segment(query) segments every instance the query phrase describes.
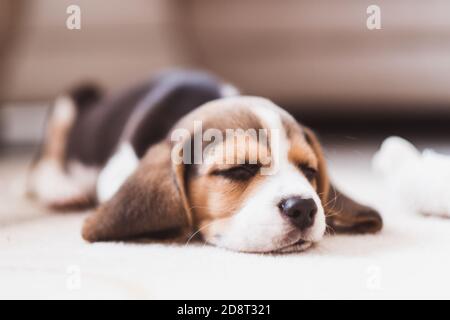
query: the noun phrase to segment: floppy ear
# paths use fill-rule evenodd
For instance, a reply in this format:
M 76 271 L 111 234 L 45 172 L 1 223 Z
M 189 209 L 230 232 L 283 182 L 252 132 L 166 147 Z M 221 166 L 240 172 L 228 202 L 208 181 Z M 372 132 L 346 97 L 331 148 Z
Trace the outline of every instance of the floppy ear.
M 328 201 L 330 186 L 329 178 L 325 159 L 321 145 L 317 137 L 311 129 L 304 127 L 303 130 L 304 130 L 305 138 L 308 143 L 312 148 L 318 159 L 318 165 L 317 188 L 317 192 L 323 204 L 324 204 Z
M 375 210 L 367 206 L 365 206 L 351 199 L 332 186 L 330 191 L 328 203 L 326 207 L 327 217 L 327 224 L 335 233 L 355 233 L 360 234 L 371 233 L 375 233 L 381 230 L 383 226 L 383 220 L 379 213 Z
M 316 136 L 309 128 L 304 129 L 306 139 L 313 149 L 319 160 L 319 173 L 317 185 L 317 189 L 326 213 L 327 219 L 327 224 L 335 233 L 356 233 L 360 234 L 367 233 L 374 233 L 382 230 L 383 222 L 381 216 L 376 210 L 358 203 L 342 193 L 333 186 L 329 181 L 326 164 L 322 149 Z
M 153 146 L 144 157 L 135 173 L 128 179 L 111 200 L 100 206 L 96 212 L 85 221 L 82 233 L 84 239 L 91 242 L 115 240 L 123 240 L 157 232 L 174 230 L 190 226 L 191 220 L 185 195 L 184 164 L 173 164 L 171 160 L 171 144 L 165 141 Z

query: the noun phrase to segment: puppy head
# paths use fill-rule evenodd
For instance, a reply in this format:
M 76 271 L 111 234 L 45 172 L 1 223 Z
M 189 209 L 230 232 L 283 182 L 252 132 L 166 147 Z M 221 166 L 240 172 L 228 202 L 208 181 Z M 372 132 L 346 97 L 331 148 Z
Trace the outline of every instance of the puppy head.
M 269 101 L 261 98 L 241 97 L 219 100 L 206 104 L 184 118 L 171 132 L 167 140 L 151 148 L 135 173 L 122 187 L 112 200 L 105 204 L 87 222 L 84 229 L 84 238 L 90 241 L 117 240 L 152 232 L 190 226 L 193 233 L 200 233 L 207 242 L 221 247 L 244 252 L 285 252 L 301 250 L 320 240 L 324 235 L 326 227 L 326 207 L 328 203 L 330 186 L 320 145 L 312 132 L 301 126 L 286 112 Z
M 299 125 L 290 115 L 267 100 L 252 98 L 238 98 L 219 102 L 221 110 L 234 110 L 240 121 L 235 120 L 226 124 L 227 129 L 231 129 L 231 134 L 224 134 L 225 138 L 207 145 L 203 163 L 189 167 L 187 186 L 187 193 L 198 228 L 206 241 L 215 245 L 239 251 L 254 252 L 288 251 L 302 249 L 321 239 L 325 231 L 325 214 L 321 197 L 326 198 L 328 185 L 325 167 L 320 149 L 312 133 Z M 223 129 L 225 116 L 219 114 L 216 119 L 210 119 L 208 126 Z M 209 107 L 218 109 L 217 103 L 212 103 Z

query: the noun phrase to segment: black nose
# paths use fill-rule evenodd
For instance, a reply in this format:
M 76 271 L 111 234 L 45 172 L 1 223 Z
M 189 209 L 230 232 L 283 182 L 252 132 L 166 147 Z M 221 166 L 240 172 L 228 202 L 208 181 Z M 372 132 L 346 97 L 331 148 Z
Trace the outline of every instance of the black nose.
M 312 226 L 316 215 L 318 210 L 316 203 L 313 199 L 304 199 L 300 197 L 291 197 L 280 202 L 278 206 L 280 209 L 282 214 L 289 218 L 290 221 L 301 230 L 304 230 Z

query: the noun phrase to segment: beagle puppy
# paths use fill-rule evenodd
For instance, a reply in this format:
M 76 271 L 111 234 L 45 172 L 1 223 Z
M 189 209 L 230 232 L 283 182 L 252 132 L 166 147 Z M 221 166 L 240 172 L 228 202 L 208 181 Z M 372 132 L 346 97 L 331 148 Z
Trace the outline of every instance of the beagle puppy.
M 46 206 L 59 210 L 93 206 L 98 206 L 96 210 L 85 222 L 82 232 L 83 238 L 90 242 L 123 240 L 175 231 L 186 232 L 191 236 L 198 235 L 207 243 L 236 251 L 260 253 L 301 251 L 322 239 L 328 227 L 331 232 L 358 233 L 373 233 L 382 229 L 382 219 L 377 212 L 348 198 L 331 185 L 327 173 L 327 168 L 320 144 L 312 131 L 298 123 L 288 112 L 264 98 L 239 96 L 233 87 L 206 73 L 190 71 L 167 72 L 111 98 L 103 98 L 100 90 L 87 86 L 57 99 L 49 117 L 44 141 L 29 177 L 29 193 Z

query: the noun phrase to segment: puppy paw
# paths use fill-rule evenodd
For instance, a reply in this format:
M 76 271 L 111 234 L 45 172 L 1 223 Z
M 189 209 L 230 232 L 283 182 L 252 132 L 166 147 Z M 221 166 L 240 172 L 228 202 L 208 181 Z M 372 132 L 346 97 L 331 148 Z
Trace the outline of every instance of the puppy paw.
M 46 206 L 52 210 L 57 211 L 78 211 L 85 210 L 91 208 L 95 205 L 95 201 L 93 197 L 87 194 L 81 194 L 55 199 L 51 200 L 45 203 Z

